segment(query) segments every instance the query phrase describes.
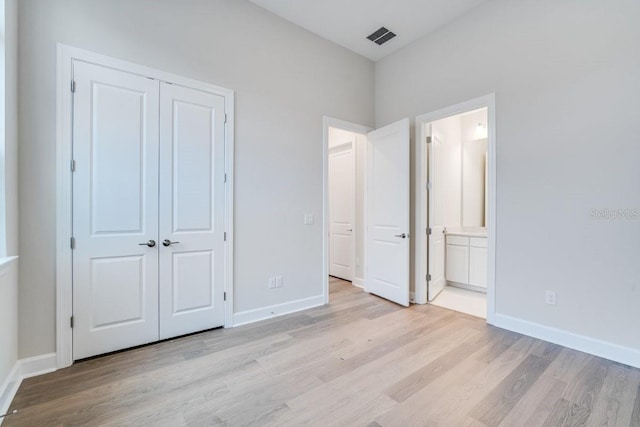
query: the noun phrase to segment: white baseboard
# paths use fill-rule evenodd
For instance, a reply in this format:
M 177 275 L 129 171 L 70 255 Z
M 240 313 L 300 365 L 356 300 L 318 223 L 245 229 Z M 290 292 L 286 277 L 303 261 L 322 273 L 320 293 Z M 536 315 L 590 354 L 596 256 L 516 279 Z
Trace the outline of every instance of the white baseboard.
M 364 279 L 360 278 L 354 278 L 352 282 L 353 285 L 360 288 L 364 288 Z
M 325 304 L 325 296 L 323 295 L 307 298 L 261 308 L 234 313 L 233 320 L 233 325 L 234 327 L 292 313 L 303 310 L 323 305 Z
M 23 379 L 52 372 L 57 369 L 55 353 L 50 353 L 16 361 L 12 369 L 5 380 L 0 387 L 0 414 L 6 414 Z M 0 426 L 4 420 L 0 417 Z
M 22 381 L 20 365 L 20 361 L 16 361 L 16 362 L 6 378 L 0 387 L 0 414 L 4 414 L 8 412 L 9 408 Z M 0 418 L 0 426 L 2 423 L 4 418 Z
M 411 303 L 415 303 L 415 292 L 410 292 L 410 301 Z
M 56 371 L 57 367 L 56 353 L 49 353 L 20 360 L 22 378 L 24 379 Z
M 640 368 L 640 350 L 622 346 L 586 336 L 535 323 L 496 313 L 494 325 L 501 328 L 516 332 L 546 341 L 591 354 L 621 363 L 638 368 Z

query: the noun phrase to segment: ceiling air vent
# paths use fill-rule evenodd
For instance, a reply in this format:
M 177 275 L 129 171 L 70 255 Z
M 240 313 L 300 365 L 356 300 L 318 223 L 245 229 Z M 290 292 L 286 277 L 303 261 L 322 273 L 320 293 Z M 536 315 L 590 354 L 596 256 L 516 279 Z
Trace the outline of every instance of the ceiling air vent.
M 390 31 L 386 27 L 381 27 L 366 38 L 379 45 L 381 45 L 390 40 L 396 36 L 396 34 Z

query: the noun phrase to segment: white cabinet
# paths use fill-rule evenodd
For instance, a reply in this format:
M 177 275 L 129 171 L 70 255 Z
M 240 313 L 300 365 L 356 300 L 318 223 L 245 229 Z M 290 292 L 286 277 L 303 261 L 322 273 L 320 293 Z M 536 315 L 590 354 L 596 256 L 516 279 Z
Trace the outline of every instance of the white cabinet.
M 469 252 L 470 250 L 469 263 L 469 285 L 480 287 L 486 289 L 487 285 L 487 248 L 477 247 L 470 246 Z
M 487 241 L 486 237 L 474 237 L 455 235 L 448 235 L 446 239 L 446 280 L 458 284 L 471 286 L 486 289 L 487 285 Z
M 467 283 L 469 278 L 469 241 L 468 237 L 452 236 L 447 236 L 446 255 L 446 270 L 445 275 L 447 281 L 462 283 Z

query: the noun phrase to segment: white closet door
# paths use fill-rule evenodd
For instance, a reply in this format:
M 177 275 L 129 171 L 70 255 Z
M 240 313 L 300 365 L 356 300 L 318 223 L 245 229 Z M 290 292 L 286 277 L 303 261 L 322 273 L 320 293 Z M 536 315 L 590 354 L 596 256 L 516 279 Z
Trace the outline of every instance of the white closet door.
M 354 159 L 355 136 L 352 142 L 331 149 L 329 156 L 329 200 L 330 222 L 330 275 L 350 281 L 353 280 L 354 248 L 354 233 L 353 229 L 355 213 L 355 166 Z
M 162 83 L 160 93 L 160 252 L 160 335 L 161 339 L 221 326 L 224 322 L 223 294 L 224 260 L 224 97 L 175 85 Z
M 405 306 L 409 306 L 409 231 L 410 203 L 409 194 L 410 180 L 409 133 L 409 118 L 368 133 L 366 201 L 366 261 L 365 290 Z
M 73 354 L 75 360 L 158 340 L 158 247 L 156 243 L 158 228 L 158 81 L 116 70 L 76 61 L 73 66 L 76 89 L 74 96 L 73 153 L 76 169 L 73 175 L 73 233 L 75 240 L 73 255 L 73 305 L 74 309 Z

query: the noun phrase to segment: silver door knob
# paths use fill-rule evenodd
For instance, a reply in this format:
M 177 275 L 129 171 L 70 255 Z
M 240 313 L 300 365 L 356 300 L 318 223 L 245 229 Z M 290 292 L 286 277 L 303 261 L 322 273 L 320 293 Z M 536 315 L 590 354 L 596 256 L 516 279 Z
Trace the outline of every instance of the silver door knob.
M 166 239 L 162 242 L 163 246 L 167 247 L 173 244 L 177 244 L 181 242 L 177 241 L 173 242 L 168 239 Z
M 403 234 L 398 234 L 394 236 L 397 237 L 404 239 L 407 237 L 406 233 L 401 233 Z
M 139 243 L 140 247 L 141 246 L 155 247 L 156 245 L 156 244 L 155 240 L 149 240 L 148 242 L 144 243 Z

